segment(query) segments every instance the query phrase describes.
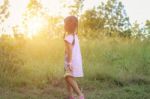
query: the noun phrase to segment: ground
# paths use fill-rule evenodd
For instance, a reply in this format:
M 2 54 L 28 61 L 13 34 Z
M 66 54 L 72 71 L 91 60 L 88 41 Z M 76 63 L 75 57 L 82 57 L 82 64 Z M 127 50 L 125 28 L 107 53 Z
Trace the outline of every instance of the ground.
M 89 82 L 82 82 L 81 86 L 84 87 L 83 90 L 85 94 L 86 98 L 87 99 L 150 99 L 150 85 L 148 84 L 139 84 L 141 85 L 136 84 L 121 86 L 116 85 L 108 83 L 108 82 L 91 81 Z M 55 85 L 47 85 L 43 87 L 43 85 L 41 88 L 33 87 L 21 87 L 9 88 L 1 87 L 0 90 L 0 99 L 66 99 L 67 93 L 64 85 L 60 83 Z M 82 85 L 83 84 L 85 85 Z

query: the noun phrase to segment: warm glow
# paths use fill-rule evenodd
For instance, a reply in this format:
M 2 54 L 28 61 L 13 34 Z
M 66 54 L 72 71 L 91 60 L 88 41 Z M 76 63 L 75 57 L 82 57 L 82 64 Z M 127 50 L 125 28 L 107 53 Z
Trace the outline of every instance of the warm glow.
M 4 1 L 0 0 L 0 6 L 4 3 L 2 2 Z
M 44 28 L 47 24 L 46 20 L 45 19 L 41 17 L 36 16 L 32 18 L 27 22 L 28 35 L 31 36 L 36 35 L 34 34 L 39 33 L 43 28 L 44 30 Z
M 29 3 L 29 0 L 11 0 L 9 1 L 10 3 L 9 9 L 10 11 L 10 18 L 9 23 L 12 25 L 20 24 L 21 18 L 22 20 L 22 15 L 25 11 L 28 3 Z
M 70 3 L 71 5 L 73 0 L 36 0 L 42 4 L 42 8 L 50 15 L 55 16 L 60 16 L 58 15 L 67 16 L 68 14 L 68 9 L 66 8 L 64 8 L 64 4 L 70 5 Z M 15 18 L 15 22 L 17 21 L 18 23 L 18 18 L 20 19 L 22 14 L 26 9 L 27 6 L 30 1 L 31 0 L 10 0 L 10 4 L 9 9 L 10 9 L 11 15 L 13 18 L 14 20 Z
M 49 14 L 50 15 L 56 15 L 60 14 L 61 5 L 60 0 L 40 0 L 41 3 L 45 9 Z
M 0 24 L 0 33 L 4 33 L 13 34 L 12 27 L 19 26 L 23 26 L 21 27 L 20 28 L 22 32 L 24 28 L 25 29 L 22 24 L 22 20 L 23 14 L 26 10 L 27 8 L 28 3 L 29 5 L 30 0 L 9 0 L 9 5 L 8 12 L 10 12 L 10 15 L 8 19 L 4 21 L 6 22 L 2 24 Z M 135 22 L 135 20 L 136 20 L 141 23 L 145 22 L 145 20 L 148 20 L 150 15 L 149 11 L 150 5 L 149 7 L 150 1 L 148 0 L 119 0 L 122 1 L 125 6 L 125 8 L 127 11 L 127 13 L 130 18 L 131 23 Z M 55 16 L 68 16 L 69 9 L 65 8 L 64 5 L 64 4 L 67 6 L 71 5 L 73 2 L 73 0 L 36 0 L 41 3 L 43 9 L 48 15 Z M 26 34 L 33 35 L 34 35 L 44 27 L 45 21 L 45 19 L 40 16 L 33 16 L 35 17 L 31 17 L 27 22 L 27 26 L 29 30 L 26 31 L 30 31 Z M 84 6 L 83 10 L 86 10 L 92 8 L 93 6 L 97 6 L 102 1 L 107 1 L 105 0 L 85 0 L 84 2 Z M 0 0 L 0 6 L 3 5 L 4 1 L 5 0 Z
M 14 34 L 13 33 L 12 27 L 18 26 L 22 26 L 18 28 L 20 29 L 19 30 L 24 33 L 24 31 L 27 35 L 31 36 L 34 35 L 39 32 L 44 28 L 47 23 L 47 22 L 43 15 L 37 16 L 33 16 L 29 18 L 26 22 L 27 26 L 27 28 L 23 27 L 22 23 L 23 19 L 23 15 L 25 12 L 27 8 L 28 3 L 29 5 L 30 0 L 9 0 L 9 10 L 10 14 L 9 18 L 5 21 L 4 25 L 3 25 L 5 29 L 5 31 L 0 30 L 1 34 L 2 33 Z M 57 16 L 61 15 L 63 16 L 67 16 L 67 11 L 63 6 L 64 1 L 62 0 L 36 0 L 42 4 L 43 11 L 44 11 L 49 15 L 53 16 Z M 4 0 L 0 0 L 0 5 L 2 5 Z

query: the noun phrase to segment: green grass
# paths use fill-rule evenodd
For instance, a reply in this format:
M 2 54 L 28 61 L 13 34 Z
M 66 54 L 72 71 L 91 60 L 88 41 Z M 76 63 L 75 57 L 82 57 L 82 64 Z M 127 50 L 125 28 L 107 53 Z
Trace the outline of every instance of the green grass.
M 83 79 L 79 79 L 80 84 L 82 87 L 87 99 L 149 99 L 150 97 L 150 48 L 149 41 L 143 41 L 143 42 L 136 40 L 132 39 L 120 38 L 100 38 L 96 40 L 83 40 L 85 39 L 80 40 L 83 59 L 85 77 Z M 67 93 L 65 87 L 65 83 L 63 79 L 63 75 L 64 53 L 63 40 L 57 39 L 49 40 L 45 40 L 36 39 L 32 40 L 27 40 L 23 46 L 21 52 L 19 56 L 24 62 L 24 64 L 20 66 L 18 71 L 15 74 L 3 72 L 0 73 L 0 99 L 65 99 Z
M 150 97 L 150 85 L 133 85 L 121 87 L 116 86 L 114 87 L 111 86 L 107 83 L 102 83 L 94 81 L 89 81 L 91 82 L 86 82 L 88 86 L 83 85 L 84 87 L 84 92 L 86 96 L 86 99 L 149 99 Z M 0 89 L 1 94 L 0 95 L 0 99 L 66 99 L 67 93 L 66 94 L 66 89 L 62 86 L 53 86 L 49 85 L 42 88 L 30 88 L 26 87 L 12 88 L 6 89 L 8 88 L 3 89 L 5 88 Z

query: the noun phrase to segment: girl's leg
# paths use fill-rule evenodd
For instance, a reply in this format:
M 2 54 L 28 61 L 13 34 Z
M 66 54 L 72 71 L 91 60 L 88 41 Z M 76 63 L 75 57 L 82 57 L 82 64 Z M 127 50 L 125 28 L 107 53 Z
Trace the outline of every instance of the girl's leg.
M 66 81 L 67 88 L 69 96 L 70 97 L 74 96 L 73 95 L 73 89 L 71 85 Z
M 83 95 L 80 89 L 79 88 L 77 83 L 73 77 L 72 77 L 69 76 L 65 78 L 68 83 L 70 84 L 73 89 L 77 94 L 77 95 L 82 96 L 83 96 Z

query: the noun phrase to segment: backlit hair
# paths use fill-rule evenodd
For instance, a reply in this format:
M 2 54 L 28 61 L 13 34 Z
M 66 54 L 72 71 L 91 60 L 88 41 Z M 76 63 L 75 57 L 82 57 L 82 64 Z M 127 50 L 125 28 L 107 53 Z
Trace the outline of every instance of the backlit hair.
M 65 18 L 64 21 L 64 28 L 66 32 L 70 34 L 71 33 L 77 32 L 76 31 L 76 30 L 78 27 L 78 21 L 77 17 L 73 16 L 69 16 Z

